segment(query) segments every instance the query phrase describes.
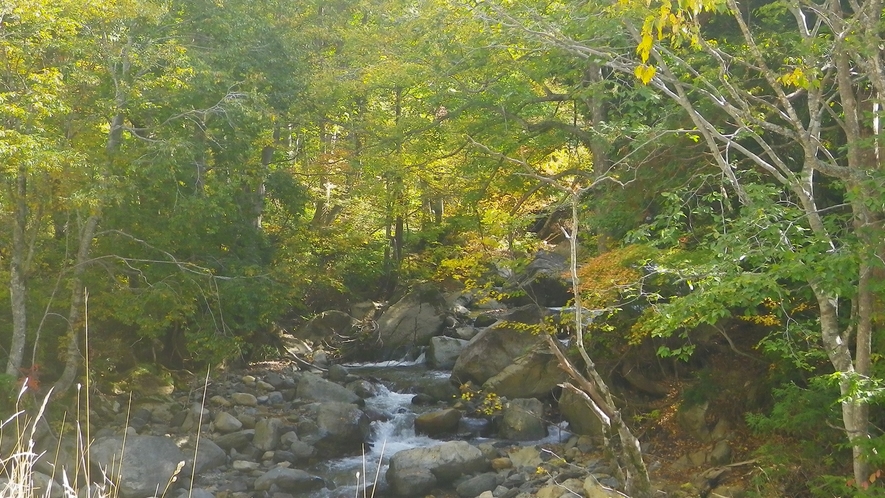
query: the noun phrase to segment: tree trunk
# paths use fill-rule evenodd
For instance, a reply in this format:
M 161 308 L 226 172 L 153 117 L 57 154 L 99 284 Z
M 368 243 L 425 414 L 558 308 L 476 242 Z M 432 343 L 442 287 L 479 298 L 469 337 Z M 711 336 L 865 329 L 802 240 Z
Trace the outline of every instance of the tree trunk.
M 18 170 L 15 180 L 14 191 L 14 219 L 10 267 L 10 293 L 13 328 L 13 333 L 6 370 L 6 375 L 19 376 L 27 335 L 27 307 L 26 254 L 27 249 L 25 239 L 28 214 L 27 197 L 27 172 L 23 167 Z
M 73 271 L 71 282 L 72 293 L 68 317 L 69 326 L 65 368 L 61 376 L 54 385 L 53 392 L 53 397 L 61 396 L 71 387 L 77 375 L 81 361 L 82 356 L 79 343 L 81 327 L 85 328 L 88 324 L 80 322 L 81 309 L 85 301 L 85 289 L 83 288 L 82 277 L 88 262 L 90 251 L 100 218 L 96 213 L 87 218 L 86 222 L 80 233 L 76 262 Z

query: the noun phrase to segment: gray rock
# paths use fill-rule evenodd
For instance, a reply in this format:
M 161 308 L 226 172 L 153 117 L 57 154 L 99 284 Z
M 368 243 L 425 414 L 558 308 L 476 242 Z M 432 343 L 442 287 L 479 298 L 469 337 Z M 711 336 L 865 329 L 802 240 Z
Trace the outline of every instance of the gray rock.
M 201 488 L 193 488 L 190 490 L 184 490 L 179 494 L 179 498 L 214 498 L 214 494 L 205 489 Z
M 414 289 L 382 314 L 378 321 L 378 329 L 380 340 L 383 346 L 381 359 L 394 359 L 401 358 L 414 349 L 429 345 L 430 338 L 440 334 L 443 328 L 447 312 L 447 306 L 445 298 L 438 288 L 430 284 L 425 284 Z
M 481 388 L 486 392 L 494 392 L 500 396 L 512 399 L 519 398 L 541 398 L 549 395 L 556 386 L 566 380 L 566 375 L 546 343 L 541 343 L 536 345 L 526 354 L 519 357 L 511 364 L 485 382 Z
M 458 485 L 455 490 L 458 495 L 463 498 L 474 498 L 485 492 L 494 490 L 498 484 L 498 479 L 496 473 L 484 473 L 466 480 Z
M 732 450 L 727 440 L 719 440 L 710 452 L 708 460 L 711 465 L 726 465 L 731 463 L 732 459 Z
M 304 462 L 308 461 L 316 455 L 316 449 L 311 445 L 302 441 L 296 441 L 289 445 L 289 450 L 293 455 L 296 462 Z
M 200 474 L 207 471 L 217 468 L 227 463 L 227 455 L 224 449 L 208 438 L 200 437 L 198 446 L 194 446 L 194 436 L 190 436 L 186 439 L 178 442 L 179 446 L 186 458 L 187 465 L 184 474 L 189 475 L 195 464 L 194 457 L 196 450 L 196 474 Z
M 248 393 L 239 392 L 237 393 L 233 393 L 230 397 L 231 401 L 237 405 L 247 406 L 254 407 L 258 405 L 258 401 L 255 395 Z
M 285 376 L 279 373 L 275 372 L 270 372 L 266 375 L 265 380 L 277 390 L 293 389 L 297 386 L 294 381 L 291 377 Z
M 48 475 L 36 471 L 32 471 L 29 476 L 31 480 L 32 489 L 26 491 L 22 490 L 21 496 L 31 496 L 43 498 L 64 498 L 64 490 L 62 486 L 56 482 Z M 0 483 L 0 496 L 9 496 L 4 493 L 3 485 Z M 14 491 L 11 496 L 19 496 Z
M 360 451 L 369 434 L 369 420 L 365 413 L 353 404 L 333 402 L 311 404 L 306 407 L 306 417 L 313 423 L 299 425 L 299 437 L 305 442 L 314 446 L 318 456 L 324 458 L 337 457 L 349 454 L 354 454 Z
M 599 437 L 603 436 L 603 426 L 596 414 L 583 398 L 575 394 L 569 389 L 563 389 L 559 402 L 559 408 L 563 417 L 569 424 L 569 430 L 575 434 Z
M 254 429 L 246 429 L 218 437 L 214 441 L 217 445 L 227 451 L 232 449 L 241 450 L 250 444 L 254 437 Z
M 513 310 L 505 316 L 505 320 L 483 330 L 479 333 L 467 344 L 453 367 L 452 378 L 461 384 L 471 381 L 480 385 L 499 373 L 513 363 L 515 359 L 523 355 L 543 341 L 543 336 L 526 329 L 521 324 L 532 325 L 539 324 L 546 312 L 534 305 Z
M 458 357 L 468 342 L 465 340 L 451 337 L 441 336 L 431 338 L 427 354 L 427 363 L 431 368 L 442 369 L 451 369 L 454 365 Z
M 217 413 L 213 422 L 215 430 L 223 434 L 235 432 L 241 429 L 243 425 L 242 422 L 232 415 L 226 412 L 222 411 Z
M 353 392 L 333 382 L 331 382 L 311 373 L 304 373 L 300 375 L 297 390 L 297 397 L 307 401 L 320 401 L 324 402 L 329 401 L 344 403 L 356 403 L 362 399 Z
M 255 447 L 263 451 L 270 451 L 274 450 L 278 447 L 280 440 L 281 432 L 283 424 L 282 420 L 275 418 L 259 420 L 256 425 L 254 437 L 252 442 Z
M 377 395 L 379 391 L 377 387 L 369 381 L 360 379 L 349 382 L 346 386 L 347 389 L 353 392 L 362 399 L 366 399 Z
M 404 450 L 397 453 L 391 458 L 386 477 L 396 495 L 403 496 L 419 496 L 428 491 L 437 483 L 449 483 L 464 475 L 485 471 L 489 465 L 479 449 L 463 441 L 451 441 L 432 447 Z
M 172 439 L 158 436 L 130 436 L 125 439 L 125 451 L 123 437 L 108 437 L 95 442 L 89 449 L 90 463 L 100 469 L 119 469 L 118 473 L 120 477 L 119 490 L 121 498 L 146 498 L 154 495 L 156 489 L 164 489 L 176 471 L 180 469 L 179 464 L 184 465 L 185 457 Z
M 418 415 L 415 420 L 415 431 L 419 434 L 425 434 L 433 437 L 445 434 L 451 434 L 457 431 L 462 414 L 458 409 L 449 409 L 425 413 Z
M 328 380 L 335 382 L 344 382 L 348 375 L 347 369 L 341 365 L 337 364 L 334 364 L 329 367 L 328 372 Z
M 325 484 L 322 478 L 308 473 L 302 470 L 277 467 L 257 478 L 254 484 L 254 489 L 258 491 L 265 491 L 269 490 L 273 487 L 285 492 L 295 492 L 299 493 L 323 488 Z
M 544 418 L 544 406 L 542 402 L 534 398 L 518 399 L 507 402 L 503 409 L 500 425 L 500 434 L 503 438 L 521 441 L 537 440 L 547 436 L 547 424 Z
M 677 413 L 677 422 L 689 435 L 700 441 L 705 442 L 709 441 L 711 432 L 707 424 L 706 420 L 709 407 L 709 401 L 704 403 L 689 405 L 683 405 Z

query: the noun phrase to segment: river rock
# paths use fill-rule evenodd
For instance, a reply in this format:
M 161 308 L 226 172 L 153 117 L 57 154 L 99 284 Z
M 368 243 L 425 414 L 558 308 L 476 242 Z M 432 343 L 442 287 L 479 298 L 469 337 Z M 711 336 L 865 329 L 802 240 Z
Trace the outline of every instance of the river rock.
M 318 476 L 312 475 L 302 470 L 276 467 L 257 478 L 254 484 L 254 489 L 258 491 L 266 491 L 275 488 L 280 491 L 286 492 L 301 493 L 322 488 L 325 486 L 324 480 Z
M 505 319 L 479 332 L 466 346 L 453 367 L 452 378 L 460 384 L 470 381 L 480 385 L 499 373 L 521 356 L 544 340 L 540 334 L 526 329 L 523 325 L 538 325 L 546 312 L 539 307 L 531 305 L 516 309 L 505 315 Z
M 547 343 L 541 343 L 536 345 L 526 354 L 516 359 L 513 364 L 507 366 L 501 371 L 486 381 L 481 388 L 486 392 L 493 392 L 501 396 L 509 398 L 541 398 L 549 395 L 556 386 L 566 380 L 567 376 L 561 368 L 554 354 L 550 352 Z
M 603 425 L 594 411 L 588 404 L 586 400 L 574 393 L 569 389 L 563 389 L 559 402 L 559 408 L 563 417 L 569 424 L 569 431 L 575 434 L 599 437 L 603 436 Z
M 235 393 L 231 394 L 230 398 L 233 403 L 237 405 L 247 406 L 254 407 L 258 405 L 258 401 L 256 396 L 250 393 L 240 392 Z
M 261 451 L 271 451 L 277 449 L 280 439 L 283 423 L 281 419 L 275 418 L 266 418 L 258 421 L 255 428 L 255 432 L 252 444 Z
M 444 296 L 438 288 L 430 284 L 425 284 L 414 289 L 383 313 L 378 320 L 378 330 L 382 347 L 380 360 L 399 359 L 417 348 L 429 345 L 430 338 L 440 334 L 444 326 L 447 312 L 447 304 Z
M 503 438 L 521 441 L 537 440 L 547 436 L 547 424 L 544 418 L 544 406 L 542 402 L 534 398 L 515 399 L 506 403 L 503 409 L 499 432 Z
M 305 415 L 312 423 L 300 425 L 299 436 L 305 443 L 311 444 L 317 449 L 317 456 L 324 458 L 331 458 L 358 453 L 367 439 L 370 431 L 369 420 L 365 413 L 355 404 L 337 402 L 313 403 L 305 407 Z
M 240 430 L 243 426 L 242 422 L 232 415 L 223 411 L 217 413 L 213 422 L 215 430 L 223 434 L 226 434 Z
M 215 438 L 214 442 L 220 447 L 226 451 L 230 451 L 232 449 L 241 450 L 250 444 L 254 437 L 255 429 L 247 429 L 228 434 Z
M 483 473 L 468 479 L 459 484 L 455 490 L 458 495 L 463 498 L 474 498 L 486 491 L 492 491 L 498 486 L 498 477 L 496 473 Z
M 448 484 L 465 475 L 486 470 L 489 465 L 479 449 L 463 441 L 451 441 L 432 447 L 404 450 L 397 453 L 391 458 L 386 476 L 388 482 L 396 495 L 410 497 L 421 496 L 431 490 L 437 483 Z
M 458 409 L 447 409 L 446 410 L 424 413 L 418 416 L 415 420 L 415 431 L 419 434 L 425 434 L 433 437 L 445 434 L 451 434 L 457 431 L 462 414 Z
M 309 373 L 304 373 L 299 376 L 297 391 L 297 397 L 307 401 L 318 401 L 322 402 L 331 401 L 343 403 L 355 403 L 360 402 L 361 398 L 356 394 L 342 386 L 324 379 L 320 376 Z
M 431 368 L 442 369 L 451 369 L 454 365 L 458 357 L 468 342 L 467 340 L 444 336 L 438 336 L 431 338 L 427 354 L 427 363 Z
M 119 469 L 116 473 L 120 478 L 118 485 L 121 498 L 146 498 L 154 495 L 157 489 L 164 490 L 180 464 L 184 463 L 185 457 L 171 438 L 158 436 L 136 436 L 127 437 L 124 444 L 124 438 L 120 436 L 107 437 L 97 441 L 89 448 L 90 463 L 97 468 L 96 476 L 100 474 L 100 469 Z
M 197 475 L 217 468 L 227 463 L 227 455 L 224 449 L 208 438 L 200 437 L 198 446 L 195 446 L 195 438 L 189 435 L 186 439 L 180 440 L 177 443 L 185 456 L 187 464 L 184 471 L 184 475 L 189 475 L 192 470 L 196 467 L 195 471 Z M 196 463 L 194 456 L 196 451 Z

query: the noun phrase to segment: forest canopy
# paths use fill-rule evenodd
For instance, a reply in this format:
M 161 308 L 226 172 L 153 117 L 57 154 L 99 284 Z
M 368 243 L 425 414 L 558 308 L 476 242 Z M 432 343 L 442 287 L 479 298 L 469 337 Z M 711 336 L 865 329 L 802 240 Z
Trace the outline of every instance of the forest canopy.
M 878 1 L 617 0 L 611 2 L 403 0 L 167 0 L 0 0 L 0 279 L 0 302 L 0 355 L 7 380 L 41 369 L 43 380 L 63 392 L 84 375 L 100 376 L 150 361 L 177 369 L 271 355 L 273 330 L 295 326 L 318 312 L 364 300 L 393 301 L 415 283 L 433 281 L 448 288 L 493 288 L 505 269 L 519 269 L 538 251 L 560 243 L 577 205 L 583 295 L 609 315 L 618 345 L 668 339 L 658 353 L 688 360 L 695 331 L 735 319 L 770 331 L 756 346 L 782 375 L 775 383 L 828 378 L 852 460 L 853 483 L 871 483 L 880 462 L 880 409 L 885 197 L 880 117 L 885 91 L 883 4 Z

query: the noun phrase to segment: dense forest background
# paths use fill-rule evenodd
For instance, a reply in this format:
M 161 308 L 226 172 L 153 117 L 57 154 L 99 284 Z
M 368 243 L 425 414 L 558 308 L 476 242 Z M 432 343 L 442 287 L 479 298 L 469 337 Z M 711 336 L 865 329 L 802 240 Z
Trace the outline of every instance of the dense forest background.
M 881 363 L 885 189 L 879 121 L 885 87 L 881 1 L 749 1 L 723 0 L 575 2 L 568 1 L 320 0 L 0 0 L 0 275 L 1 280 L 0 349 L 6 389 L 28 375 L 62 394 L 86 375 L 99 379 L 146 363 L 188 369 L 273 355 L 272 337 L 317 313 L 365 300 L 393 301 L 414 283 L 432 281 L 451 289 L 475 288 L 490 294 L 540 250 L 552 250 L 569 236 L 577 239 L 584 306 L 603 312 L 606 322 L 587 331 L 596 355 L 652 346 L 660 357 L 690 362 L 699 334 L 722 333 L 768 363 L 771 400 L 750 425 L 783 438 L 776 458 L 801 454 L 820 465 L 823 483 L 873 493 L 882 465 Z M 823 456 L 837 446 L 842 457 Z

